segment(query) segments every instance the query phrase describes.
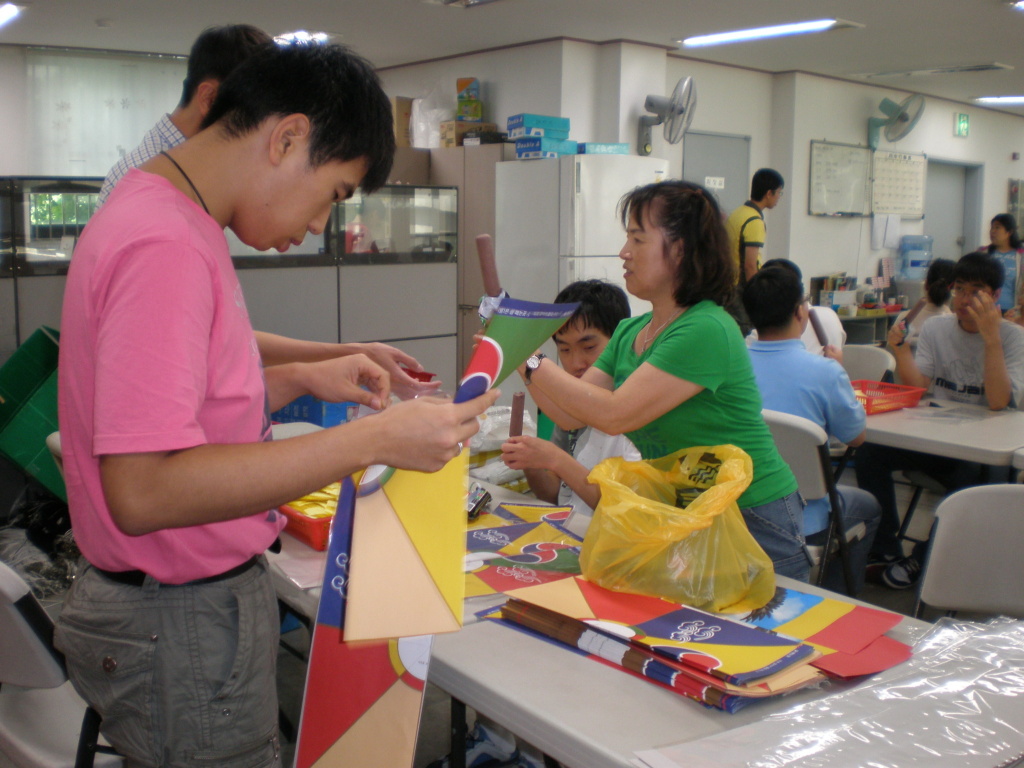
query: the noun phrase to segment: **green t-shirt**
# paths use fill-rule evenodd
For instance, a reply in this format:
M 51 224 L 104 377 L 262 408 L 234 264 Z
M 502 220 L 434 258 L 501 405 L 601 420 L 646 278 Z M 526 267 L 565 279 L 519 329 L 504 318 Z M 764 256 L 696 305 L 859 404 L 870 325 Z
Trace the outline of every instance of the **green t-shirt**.
M 753 459 L 754 479 L 738 501 L 740 507 L 752 507 L 774 501 L 797 490 L 796 480 L 778 452 L 761 414 L 762 404 L 746 346 L 735 320 L 719 306 L 710 301 L 702 301 L 686 311 L 663 331 L 642 355 L 637 356 L 634 350 L 636 336 L 651 317 L 650 313 L 620 322 L 605 350 L 595 363 L 596 367 L 613 377 L 615 387 L 619 387 L 644 361 L 674 376 L 704 387 L 701 392 L 647 425 L 627 434 L 645 459 L 657 458 L 691 446 L 731 444 L 743 449 Z

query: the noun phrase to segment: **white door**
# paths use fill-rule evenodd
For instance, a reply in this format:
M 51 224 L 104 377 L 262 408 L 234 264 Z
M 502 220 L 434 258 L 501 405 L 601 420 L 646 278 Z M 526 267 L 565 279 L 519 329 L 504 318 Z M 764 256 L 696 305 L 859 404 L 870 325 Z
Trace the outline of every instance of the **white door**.
M 956 261 L 965 253 L 976 249 L 981 243 L 967 242 L 964 232 L 965 214 L 966 167 L 960 165 L 928 160 L 926 180 L 924 234 L 933 237 L 933 258 L 944 258 Z

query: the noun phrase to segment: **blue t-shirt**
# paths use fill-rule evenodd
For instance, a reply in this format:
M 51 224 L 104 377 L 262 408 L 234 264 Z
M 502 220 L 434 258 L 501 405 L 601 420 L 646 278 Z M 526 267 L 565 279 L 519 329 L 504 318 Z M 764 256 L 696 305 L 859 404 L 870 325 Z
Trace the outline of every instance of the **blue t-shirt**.
M 1017 269 L 1017 262 L 1018 254 L 1016 250 L 1006 252 L 994 252 L 990 254 L 1001 263 L 1004 269 L 1005 275 L 998 302 L 1000 309 L 1004 312 L 1017 306 L 1016 295 L 1016 288 L 1018 280 Z
M 847 373 L 837 361 L 809 353 L 800 339 L 777 341 L 754 341 L 748 347 L 755 376 L 765 408 L 803 417 L 819 425 L 830 435 L 844 442 L 857 438 L 866 427 L 866 415 L 863 407 L 857 400 Z M 826 497 L 813 500 L 807 499 L 804 511 L 804 532 L 806 536 L 827 528 L 830 506 Z

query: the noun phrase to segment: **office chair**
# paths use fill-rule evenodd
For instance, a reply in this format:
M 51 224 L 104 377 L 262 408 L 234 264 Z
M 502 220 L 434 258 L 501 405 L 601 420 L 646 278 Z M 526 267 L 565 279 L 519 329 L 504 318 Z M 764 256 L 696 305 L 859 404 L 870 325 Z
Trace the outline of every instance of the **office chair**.
M 828 497 L 831 509 L 825 547 L 807 547 L 815 562 L 816 576 L 812 569 L 812 579 L 819 587 L 823 584 L 830 557 L 837 551 L 841 560 L 847 593 L 853 596 L 855 591 L 848 549 L 848 542 L 864 537 L 867 528 L 861 523 L 848 532 L 843 518 L 842 507 L 831 465 L 828 436 L 820 426 L 805 418 L 767 409 L 761 411 L 782 457 L 790 467 L 797 480 L 800 493 L 806 499 Z
M 62 477 L 64 474 L 64 470 L 62 454 L 61 440 L 59 431 L 55 431 L 48 435 L 45 442 L 48 449 Z
M 859 380 L 880 381 L 892 381 L 896 366 L 896 362 L 894 356 L 884 348 L 872 345 L 860 344 L 850 344 L 843 347 L 843 367 L 846 371 L 851 381 Z
M 945 610 L 949 616 L 961 610 L 979 613 L 1024 618 L 1024 561 L 1019 554 L 1020 543 L 1024 538 L 1024 484 L 980 485 L 961 490 L 944 499 L 936 509 L 937 522 L 921 579 L 915 614 L 919 618 L 926 606 Z
M 115 768 L 123 765 L 123 759 L 108 746 L 98 743 L 100 718 L 77 694 L 67 679 L 63 657 L 53 646 L 53 622 L 33 595 L 24 580 L 5 563 L 0 562 L 0 751 L 20 768 Z

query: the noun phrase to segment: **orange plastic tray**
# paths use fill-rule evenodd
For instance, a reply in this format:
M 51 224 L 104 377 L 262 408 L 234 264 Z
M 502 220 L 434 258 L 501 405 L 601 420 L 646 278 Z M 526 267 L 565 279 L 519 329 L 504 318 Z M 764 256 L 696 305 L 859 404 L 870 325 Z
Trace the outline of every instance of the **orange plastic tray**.
M 332 517 L 323 517 L 315 518 L 307 516 L 285 504 L 278 508 L 287 518 L 286 530 L 293 536 L 317 551 L 325 551 L 327 547 Z
M 858 400 L 864 407 L 867 414 L 869 415 L 916 406 L 926 389 L 922 388 L 867 380 L 856 380 L 851 382 L 854 388 Z

